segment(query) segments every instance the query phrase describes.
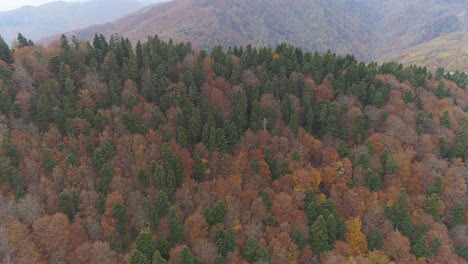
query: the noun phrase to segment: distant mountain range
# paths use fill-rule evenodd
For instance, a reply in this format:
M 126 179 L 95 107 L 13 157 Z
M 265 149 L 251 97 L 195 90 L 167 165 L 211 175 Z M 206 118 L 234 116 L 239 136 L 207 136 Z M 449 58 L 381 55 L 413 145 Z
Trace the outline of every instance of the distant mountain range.
M 400 62 L 407 65 L 413 64 L 417 65 L 426 66 L 431 70 L 434 71 L 439 67 L 443 67 L 447 70 L 453 72 L 457 70 L 468 72 L 468 32 L 454 32 L 440 37 L 412 48 L 407 51 L 403 52 L 399 55 L 391 57 L 383 58 L 382 61 L 387 61 L 391 60 Z
M 0 33 L 5 40 L 10 44 L 16 38 L 19 31 L 25 36 L 33 40 L 38 40 L 51 35 L 69 31 L 93 25 L 108 22 L 120 18 L 137 10 L 159 0 L 91 0 L 86 2 L 74 3 L 59 1 L 37 6 L 26 6 L 15 10 L 0 12 Z

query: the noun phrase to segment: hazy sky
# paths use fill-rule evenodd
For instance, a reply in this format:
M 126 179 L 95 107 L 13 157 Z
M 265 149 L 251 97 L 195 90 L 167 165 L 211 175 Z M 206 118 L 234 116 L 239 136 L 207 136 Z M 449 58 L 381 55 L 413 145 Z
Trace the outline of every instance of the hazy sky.
M 26 5 L 31 5 L 35 6 L 43 4 L 49 2 L 53 2 L 58 0 L 0 0 L 0 11 L 12 10 Z M 84 2 L 87 0 L 64 0 L 62 1 L 73 2 Z

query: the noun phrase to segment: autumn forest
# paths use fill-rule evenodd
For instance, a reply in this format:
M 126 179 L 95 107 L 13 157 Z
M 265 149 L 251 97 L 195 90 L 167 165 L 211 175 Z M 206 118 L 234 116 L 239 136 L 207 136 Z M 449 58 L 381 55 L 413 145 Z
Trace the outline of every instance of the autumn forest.
M 115 35 L 109 39 L 97 34 L 90 43 L 63 36 L 59 41 L 44 47 L 20 35 L 13 49 L 0 38 L 0 230 L 0 263 L 96 264 L 101 263 L 157 264 L 286 263 L 354 263 L 375 264 L 398 263 L 464 263 L 468 261 L 468 74 L 440 69 L 433 73 L 425 68 L 389 62 L 381 64 L 359 62 L 352 55 L 340 56 L 331 52 L 311 53 L 283 43 L 275 47 L 214 47 L 208 51 L 193 49 L 190 43 L 166 42 L 155 36 L 137 44 Z

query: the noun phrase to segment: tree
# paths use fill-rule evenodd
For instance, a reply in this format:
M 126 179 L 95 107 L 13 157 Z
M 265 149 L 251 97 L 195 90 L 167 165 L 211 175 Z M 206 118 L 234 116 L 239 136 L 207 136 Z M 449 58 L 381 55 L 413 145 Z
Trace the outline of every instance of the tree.
M 143 253 L 137 249 L 136 249 L 132 252 L 130 260 L 130 264 L 151 264 L 151 262 L 144 253 Z
M 155 251 L 155 244 L 151 235 L 151 234 L 145 232 L 141 232 L 138 236 L 136 240 L 136 250 L 142 253 L 146 258 L 146 259 L 151 260 L 153 255 Z
M 260 245 L 258 241 L 255 237 L 249 237 L 243 250 L 242 253 L 244 257 L 249 263 L 253 263 L 257 261 L 267 261 L 269 257 L 269 254 L 266 248 Z
M 452 210 L 452 220 L 451 222 L 452 226 L 459 225 L 463 225 L 464 221 L 465 213 L 465 209 L 463 203 L 456 203 Z
M 315 254 L 320 254 L 324 252 L 325 251 L 330 250 L 330 246 L 328 243 L 328 234 L 327 225 L 325 219 L 321 214 L 313 223 L 311 227 L 311 246 Z
M 175 245 L 181 243 L 184 239 L 184 226 L 182 221 L 179 216 L 176 212 L 174 208 L 171 208 L 170 212 L 169 213 L 169 224 L 170 236 L 172 244 Z
M 194 158 L 193 177 L 197 182 L 201 182 L 204 180 L 206 168 L 205 164 L 203 163 L 201 158 L 199 154 L 197 152 L 194 154 Z
M 227 212 L 226 204 L 222 201 L 218 201 L 213 207 L 206 207 L 203 213 L 206 221 L 209 225 L 211 227 L 216 224 L 218 223 L 222 223 L 223 222 Z
M 368 169 L 365 173 L 365 184 L 368 189 L 373 192 L 380 191 L 382 183 L 382 179 L 380 175 L 378 173 L 374 172 L 370 169 Z
M 63 193 L 60 193 L 57 199 L 58 201 L 60 212 L 68 216 L 70 220 L 71 218 L 72 220 L 72 212 L 70 207 L 68 198 L 66 194 L 62 192 Z
M 116 220 L 115 226 L 120 235 L 123 236 L 125 235 L 127 228 L 128 217 L 127 212 L 127 208 L 124 206 L 118 203 L 116 203 L 113 209 L 113 213 L 112 217 Z
M 167 263 L 166 259 L 164 259 L 161 255 L 161 254 L 157 249 L 154 253 L 152 260 L 152 263 L 150 264 L 165 264 Z
M 6 43 L 3 37 L 0 34 L 0 60 L 2 60 L 7 63 L 10 64 L 13 62 L 11 50 L 10 49 Z
M 380 250 L 382 247 L 382 233 L 380 229 L 378 228 L 373 228 L 368 239 L 369 243 L 368 244 L 369 250 Z
M 438 252 L 442 244 L 440 239 L 436 237 L 435 237 L 433 238 L 432 238 L 429 244 L 429 246 L 427 252 L 427 256 L 431 258 L 437 256 L 438 254 Z
M 182 251 L 181 249 L 179 263 L 182 264 L 195 264 L 197 263 L 195 258 L 193 254 L 190 249 L 186 246 L 183 246 Z
M 386 216 L 393 222 L 394 226 L 400 230 L 402 234 L 408 237 L 411 235 L 414 226 L 413 221 L 411 217 L 408 212 L 407 205 L 408 196 L 405 189 L 401 189 L 398 194 L 398 196 L 394 206 L 386 208 Z

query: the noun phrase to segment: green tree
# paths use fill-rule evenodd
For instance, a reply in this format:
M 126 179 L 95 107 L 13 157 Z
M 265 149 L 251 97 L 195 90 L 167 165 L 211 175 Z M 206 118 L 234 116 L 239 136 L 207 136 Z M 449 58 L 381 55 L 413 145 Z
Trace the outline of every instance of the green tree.
M 146 187 L 148 186 L 148 178 L 147 176 L 144 168 L 140 168 L 138 171 L 137 177 L 138 181 L 141 184 Z
M 223 222 L 227 212 L 227 209 L 225 204 L 224 201 L 219 201 L 212 207 L 206 207 L 203 213 L 206 221 L 209 225 L 211 227 L 216 224 L 218 223 L 222 223 Z
M 451 222 L 452 226 L 461 225 L 465 224 L 464 223 L 465 210 L 464 205 L 464 204 L 460 202 L 456 204 L 455 205 L 452 210 L 452 220 Z
M 171 208 L 170 212 L 169 213 L 169 226 L 171 242 L 175 245 L 180 243 L 183 242 L 184 238 L 184 226 L 182 221 L 180 217 L 176 212 L 174 208 Z
M 9 64 L 11 64 L 13 61 L 12 57 L 12 53 L 10 49 L 2 36 L 0 34 L 0 60 L 2 60 Z
M 448 114 L 450 113 L 447 111 L 446 110 L 440 118 L 440 122 L 441 126 L 446 127 L 448 129 L 450 129 L 450 118 Z
M 151 264 L 151 263 L 150 259 L 147 258 L 144 253 L 143 253 L 137 249 L 136 249 L 132 252 L 130 260 L 130 264 Z
M 294 229 L 293 229 L 290 235 L 291 239 L 294 241 L 300 251 L 301 250 L 304 248 L 305 240 L 300 230 L 301 229 L 296 228 Z
M 193 173 L 193 177 L 197 182 L 201 182 L 204 181 L 206 167 L 201 158 L 198 152 L 195 152 L 193 159 L 194 159 Z
M 328 243 L 329 245 L 333 245 L 333 244 L 336 240 L 337 228 L 337 224 L 335 216 L 333 214 L 329 214 L 331 215 L 328 215 L 326 223 L 328 236 Z
M 127 208 L 124 206 L 118 203 L 117 202 L 114 206 L 113 211 L 113 218 L 116 219 L 115 227 L 121 236 L 124 236 L 126 232 L 127 228 L 128 219 Z
M 434 257 L 438 255 L 438 252 L 442 244 L 440 239 L 436 237 L 432 238 L 429 244 L 429 246 L 427 252 L 427 257 L 431 257 L 430 258 Z
M 261 195 L 262 199 L 265 206 L 265 207 L 268 211 L 271 210 L 272 204 L 271 198 L 270 197 L 268 193 L 269 192 L 263 191 L 262 190 Z
M 72 212 L 69 204 L 69 200 L 68 197 L 64 192 L 60 193 L 57 199 L 60 212 L 68 216 L 70 220 L 72 217 Z
M 370 191 L 375 192 L 380 191 L 382 184 L 382 179 L 380 175 L 378 173 L 374 172 L 370 169 L 367 169 L 365 173 L 365 185 Z
M 136 240 L 136 249 L 142 253 L 149 260 L 151 260 L 155 250 L 155 244 L 151 235 L 151 234 L 145 232 L 141 232 L 138 236 Z
M 151 264 L 165 264 L 167 263 L 166 259 L 163 258 L 161 254 L 158 250 L 156 250 L 153 255 L 152 261 Z
M 318 205 L 316 204 L 314 195 L 313 191 L 308 190 L 305 192 L 304 201 L 304 209 L 306 214 L 307 214 L 309 221 L 310 224 L 312 224 L 316 219 L 319 215 L 320 209 Z
M 328 243 L 328 235 L 327 224 L 324 217 L 321 215 L 317 217 L 317 218 L 314 222 L 311 227 L 311 246 L 315 254 L 319 255 L 319 254 L 330 249 L 330 245 Z
M 244 257 L 249 263 L 253 263 L 257 261 L 267 261 L 269 258 L 269 254 L 266 248 L 260 245 L 256 237 L 248 237 L 246 244 L 242 252 L 242 253 Z
M 383 244 L 382 242 L 383 238 L 382 237 L 382 233 L 380 229 L 376 227 L 377 228 L 372 229 L 372 230 L 368 239 L 369 242 L 368 245 L 369 250 L 375 250 L 375 249 L 379 250 L 381 249 Z
M 99 193 L 96 202 L 96 207 L 98 214 L 103 215 L 105 211 L 105 205 L 106 197 L 103 193 Z
M 180 254 L 179 264 L 195 264 L 197 263 L 195 258 L 193 254 L 190 249 L 186 246 L 183 246 L 183 247 Z

